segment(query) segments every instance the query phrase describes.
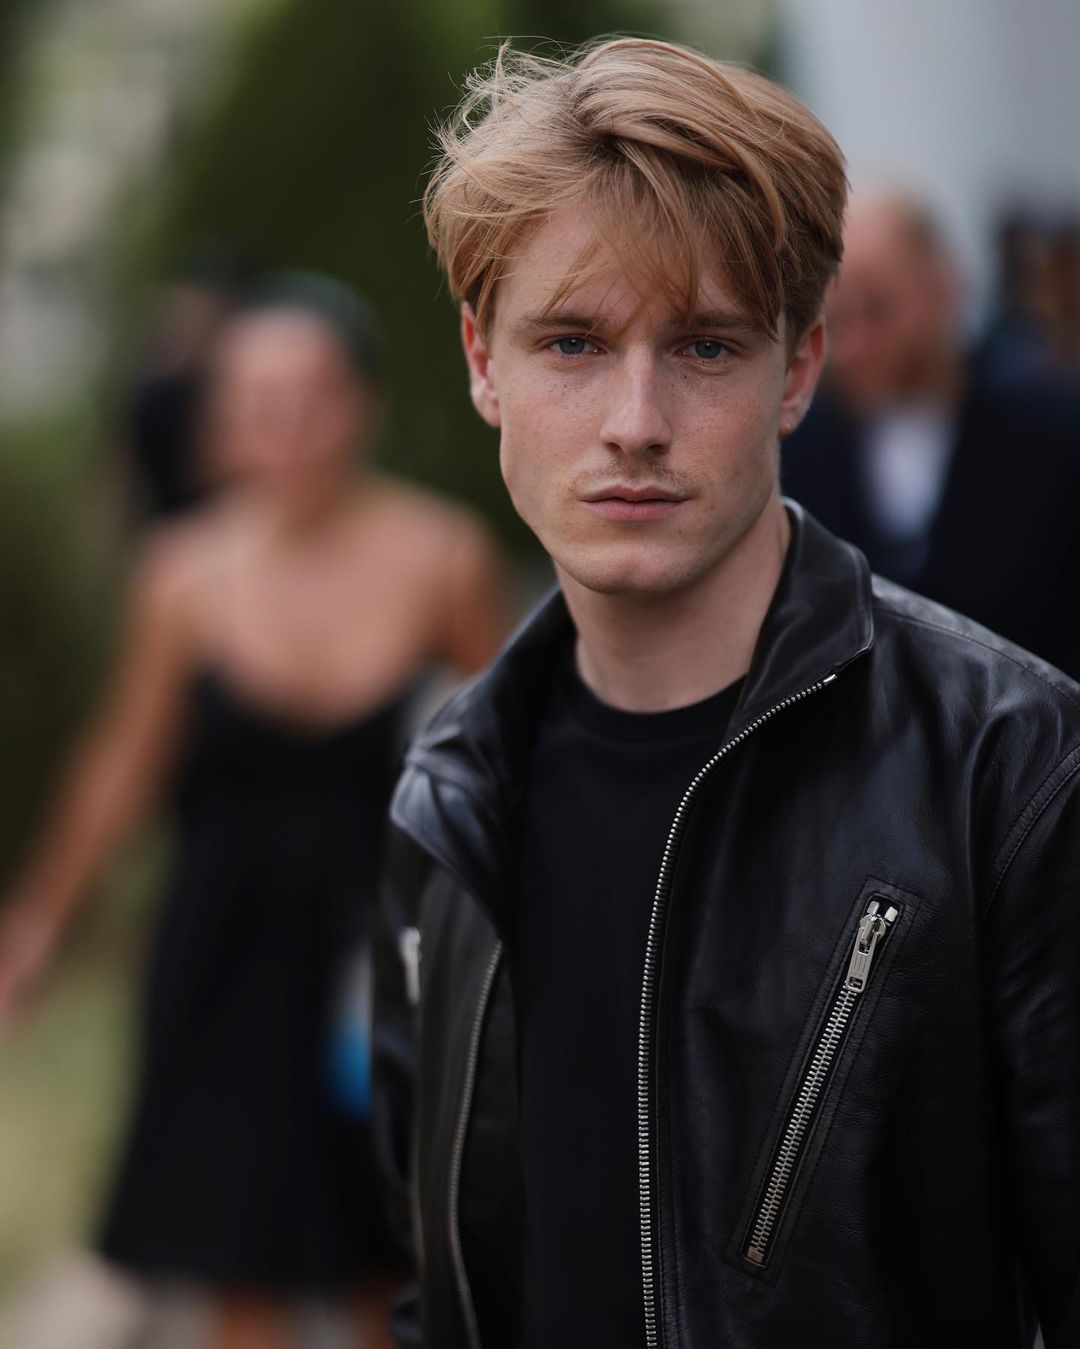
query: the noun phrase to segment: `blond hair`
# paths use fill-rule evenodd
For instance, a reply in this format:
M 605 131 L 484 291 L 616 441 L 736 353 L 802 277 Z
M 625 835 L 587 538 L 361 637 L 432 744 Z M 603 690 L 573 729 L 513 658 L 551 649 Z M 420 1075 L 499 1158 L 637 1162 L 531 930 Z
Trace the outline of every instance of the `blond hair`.
M 619 38 L 592 44 L 561 60 L 514 52 L 505 43 L 492 63 L 471 75 L 461 106 L 438 133 L 440 152 L 422 202 L 428 234 L 456 300 L 470 303 L 482 328 L 489 328 L 496 285 L 525 234 L 562 206 L 581 204 L 599 215 L 602 240 L 677 293 L 688 313 L 696 303 L 700 262 L 714 261 L 749 317 L 772 336 L 783 312 L 792 341 L 815 319 L 840 258 L 847 187 L 843 155 L 827 130 L 795 96 L 756 73 L 660 40 Z M 565 289 L 590 261 L 583 256 L 573 261 Z

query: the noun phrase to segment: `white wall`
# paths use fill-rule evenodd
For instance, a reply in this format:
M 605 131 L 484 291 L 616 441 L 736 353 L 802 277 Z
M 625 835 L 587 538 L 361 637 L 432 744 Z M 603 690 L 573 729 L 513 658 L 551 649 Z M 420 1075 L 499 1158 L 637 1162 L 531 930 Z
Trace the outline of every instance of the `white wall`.
M 782 77 L 827 123 L 848 155 L 853 182 L 886 180 L 925 191 L 937 205 L 971 272 L 978 292 L 985 293 L 989 268 L 989 227 L 998 205 L 1022 193 L 1036 203 L 1057 208 L 1080 205 L 1080 0 L 804 0 L 780 0 Z

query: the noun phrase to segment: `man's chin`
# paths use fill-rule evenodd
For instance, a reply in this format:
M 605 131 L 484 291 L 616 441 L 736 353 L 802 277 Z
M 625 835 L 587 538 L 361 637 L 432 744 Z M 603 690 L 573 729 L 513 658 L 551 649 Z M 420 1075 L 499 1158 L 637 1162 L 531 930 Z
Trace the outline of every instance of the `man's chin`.
M 585 557 L 578 556 L 556 559 L 556 570 L 562 583 L 570 582 L 580 588 L 598 595 L 645 601 L 665 598 L 681 592 L 693 583 L 693 570 L 675 564 L 673 559 L 651 559 L 645 556 L 609 558 Z

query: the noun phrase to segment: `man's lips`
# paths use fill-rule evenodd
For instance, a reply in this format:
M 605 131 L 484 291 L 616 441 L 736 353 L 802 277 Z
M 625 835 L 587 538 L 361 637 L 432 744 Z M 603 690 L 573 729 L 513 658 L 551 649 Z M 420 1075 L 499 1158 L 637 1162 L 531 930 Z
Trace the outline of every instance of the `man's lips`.
M 674 513 L 688 498 L 672 490 L 652 485 L 634 486 L 614 485 L 584 493 L 581 498 L 584 505 L 595 514 L 607 519 L 619 521 L 643 521 L 661 519 Z

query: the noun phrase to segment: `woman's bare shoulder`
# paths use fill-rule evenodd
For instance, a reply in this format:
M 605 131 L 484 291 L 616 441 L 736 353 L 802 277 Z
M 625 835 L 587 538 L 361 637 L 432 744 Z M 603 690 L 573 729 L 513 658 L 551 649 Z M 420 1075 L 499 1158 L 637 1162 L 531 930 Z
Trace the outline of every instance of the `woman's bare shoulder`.
M 433 551 L 440 552 L 449 547 L 456 548 L 488 538 L 488 530 L 477 515 L 467 507 L 428 489 L 387 476 L 380 476 L 371 486 L 371 504 L 377 508 L 384 522 L 395 530 L 414 547 L 426 539 Z
M 243 508 L 238 500 L 224 498 L 160 526 L 150 532 L 140 546 L 134 565 L 134 590 L 145 602 L 155 606 L 180 607 L 221 578 L 235 549 L 235 542 L 243 526 Z

